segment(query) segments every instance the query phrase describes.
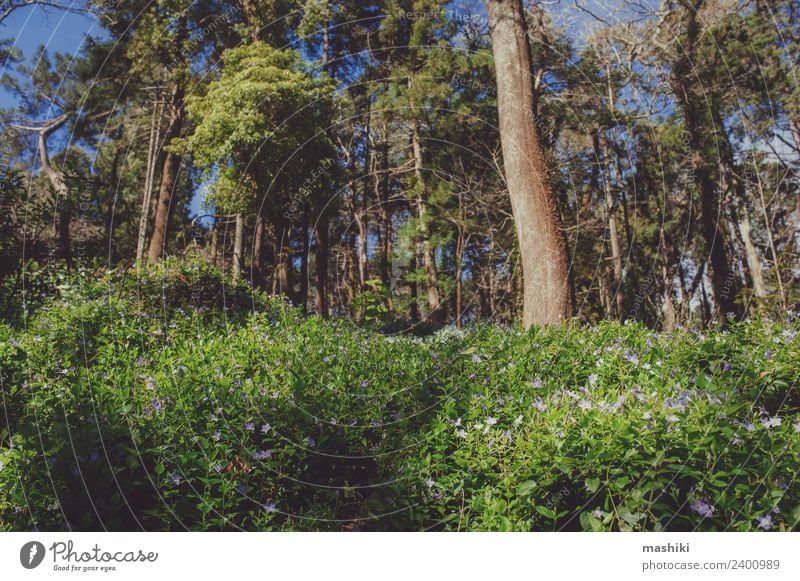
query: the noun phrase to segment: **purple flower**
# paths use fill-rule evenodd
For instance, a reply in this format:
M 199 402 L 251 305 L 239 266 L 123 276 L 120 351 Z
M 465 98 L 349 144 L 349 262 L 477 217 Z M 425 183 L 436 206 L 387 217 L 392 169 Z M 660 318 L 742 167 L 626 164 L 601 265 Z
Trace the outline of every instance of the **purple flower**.
M 267 392 L 266 388 L 263 387 L 259 389 L 259 393 L 261 397 L 262 397 L 266 396 Z
M 243 484 L 239 484 L 236 488 L 237 491 L 242 495 L 246 495 L 248 491 L 248 488 Z
M 631 350 L 629 349 L 624 353 L 623 358 L 627 360 L 629 362 L 635 365 L 638 365 L 639 361 L 639 357 Z
M 307 440 L 307 446 L 310 448 L 312 448 L 316 446 L 316 443 L 313 437 L 308 437 Z
M 589 383 L 592 388 L 596 388 L 598 380 L 598 375 L 599 374 L 593 373 L 589 375 L 588 380 Z
M 773 528 L 772 515 L 768 514 L 764 516 L 757 516 L 755 517 L 759 524 L 758 527 L 764 530 L 769 530 Z
M 218 431 L 217 431 L 213 433 L 211 437 L 213 441 L 217 442 L 220 441 L 221 437 L 221 433 Z
M 269 502 L 265 504 L 264 503 L 263 508 L 264 510 L 269 513 L 276 512 L 276 506 L 274 502 Z
M 732 366 L 729 362 L 725 361 L 722 366 L 722 372 L 725 373 L 729 371 L 732 367 Z
M 764 427 L 769 429 L 771 428 L 778 427 L 782 425 L 782 419 L 777 416 L 770 418 L 761 418 L 761 422 Z
M 684 412 L 686 405 L 686 399 L 682 398 L 676 401 L 671 398 L 667 398 L 665 401 L 665 406 L 669 409 L 676 409 Z
M 253 432 L 255 429 L 255 424 L 252 422 L 248 422 L 244 424 L 244 428 L 246 431 Z
M 748 420 L 749 421 L 742 422 L 739 424 L 743 427 L 749 432 L 753 432 L 755 429 L 754 423 Z
M 365 380 L 360 383 L 361 388 L 365 388 L 369 387 L 370 383 L 370 382 Z
M 543 384 L 541 378 L 537 377 L 531 381 L 532 386 L 534 389 L 538 389 L 542 388 Z
M 177 486 L 181 484 L 182 478 L 177 472 L 173 472 L 168 478 L 169 482 L 175 486 Z
M 713 514 L 713 507 L 707 502 L 703 500 L 694 500 L 690 505 L 691 510 L 697 513 L 704 518 L 710 518 Z
M 532 402 L 531 407 L 533 407 L 539 411 L 544 411 L 548 408 L 547 407 L 542 398 L 538 397 Z
M 765 351 L 764 356 L 765 359 L 770 359 L 774 356 L 774 352 L 770 350 L 766 350 L 768 351 Z
M 256 460 L 265 460 L 271 458 L 272 454 L 272 450 L 262 450 L 253 454 L 253 458 Z
M 271 429 L 271 427 L 269 423 L 266 423 L 262 425 L 260 431 L 262 432 L 260 433 L 267 434 Z

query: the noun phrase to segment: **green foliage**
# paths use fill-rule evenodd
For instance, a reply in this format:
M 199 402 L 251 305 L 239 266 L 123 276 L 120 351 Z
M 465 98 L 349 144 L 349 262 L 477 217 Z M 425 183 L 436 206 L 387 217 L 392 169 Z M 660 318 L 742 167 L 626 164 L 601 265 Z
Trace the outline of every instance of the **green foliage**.
M 272 189 L 283 190 L 280 185 L 276 189 L 274 180 L 283 185 L 301 183 L 309 168 L 334 155 L 332 145 L 323 130 L 331 105 L 332 84 L 326 77 L 315 77 L 305 69 L 299 54 L 295 51 L 276 49 L 264 43 L 258 42 L 247 46 L 227 50 L 223 56 L 223 71 L 219 80 L 210 83 L 205 94 L 189 98 L 187 108 L 190 117 L 196 124 L 195 130 L 186 140 L 197 164 L 208 171 L 217 170 L 225 185 L 216 189 L 215 201 L 225 208 L 238 211 L 253 203 L 253 193 L 257 191 L 263 195 Z
M 72 529 L 225 530 L 424 530 L 756 530 L 767 515 L 777 530 L 796 529 L 800 510 L 796 472 L 798 453 L 800 324 L 756 320 L 725 332 L 657 334 L 638 324 L 520 330 L 489 327 L 440 331 L 428 337 L 384 336 L 340 322 L 305 317 L 276 300 L 254 295 L 205 266 L 168 264 L 139 275 L 98 274 L 63 290 L 60 298 L 43 306 L 24 331 L 0 327 L 0 386 L 8 420 L 0 426 L 0 529 Z

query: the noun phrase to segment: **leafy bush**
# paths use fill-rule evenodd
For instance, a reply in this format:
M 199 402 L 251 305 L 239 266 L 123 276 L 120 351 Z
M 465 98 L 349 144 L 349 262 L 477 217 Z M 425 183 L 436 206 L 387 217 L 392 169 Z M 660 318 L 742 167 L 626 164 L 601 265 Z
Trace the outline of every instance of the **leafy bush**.
M 426 338 L 376 334 L 348 323 L 305 318 L 278 300 L 259 296 L 204 267 L 170 265 L 135 276 L 110 272 L 42 307 L 26 331 L 0 327 L 0 374 L 4 412 L 0 425 L 0 529 L 95 530 L 104 527 L 116 530 L 715 530 L 794 529 L 800 519 L 798 491 L 800 342 L 797 322 L 752 321 L 722 332 L 657 334 L 637 324 L 521 331 L 486 327 L 440 331 Z

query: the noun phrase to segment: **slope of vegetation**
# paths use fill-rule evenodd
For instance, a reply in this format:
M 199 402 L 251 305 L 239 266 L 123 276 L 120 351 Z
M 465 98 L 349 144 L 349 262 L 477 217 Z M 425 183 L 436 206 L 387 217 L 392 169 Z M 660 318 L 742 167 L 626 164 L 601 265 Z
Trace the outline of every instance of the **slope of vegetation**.
M 792 530 L 800 518 L 797 470 L 800 447 L 800 399 L 795 388 L 800 377 L 800 322 L 752 320 L 723 331 L 658 333 L 636 324 L 518 330 L 479 325 L 467 330 L 445 329 L 427 336 L 383 335 L 343 321 L 324 321 L 226 280 L 209 266 L 166 264 L 140 275 L 94 273 L 60 286 L 60 296 L 40 306 L 23 327 L 0 327 L 0 372 L 4 415 L 0 425 L 0 529 L 297 530 Z

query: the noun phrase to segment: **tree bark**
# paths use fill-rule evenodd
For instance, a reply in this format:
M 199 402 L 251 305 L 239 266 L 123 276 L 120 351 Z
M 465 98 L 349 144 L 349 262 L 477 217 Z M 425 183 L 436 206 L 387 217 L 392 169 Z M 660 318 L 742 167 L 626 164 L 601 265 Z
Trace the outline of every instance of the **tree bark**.
M 511 200 L 523 270 L 523 326 L 527 328 L 534 324 L 556 324 L 572 316 L 574 309 L 565 237 L 550 181 L 534 114 L 534 88 L 531 76 L 531 55 L 521 0 L 488 0 L 489 25 L 497 78 L 499 124 L 505 174 Z
M 153 230 L 148 252 L 148 260 L 151 264 L 156 263 L 160 260 L 163 254 L 167 237 L 167 232 L 172 204 L 172 196 L 175 188 L 180 167 L 180 161 L 177 155 L 171 151 L 167 151 L 163 162 Z M 173 139 L 181 135 L 185 113 L 183 107 L 183 87 L 177 87 L 173 93 L 170 105 L 171 112 L 169 121 L 169 125 L 164 138 L 163 146 L 169 146 Z
M 234 281 L 238 281 L 240 279 L 243 267 L 244 230 L 244 219 L 242 213 L 237 213 L 235 217 L 235 223 L 234 242 L 232 266 L 232 277 Z
M 326 216 L 320 216 L 315 228 L 315 304 L 316 310 L 322 317 L 326 318 L 329 316 L 328 307 L 327 281 L 328 275 L 329 228 Z
M 433 322 L 438 323 L 440 318 L 440 299 L 438 291 L 438 276 L 435 259 L 435 251 L 431 242 L 426 205 L 427 185 L 423 170 L 423 157 L 420 136 L 419 124 L 415 121 L 412 126 L 412 151 L 414 158 L 415 175 L 418 183 L 419 192 L 416 202 L 418 225 L 417 231 L 426 279 L 428 307 L 428 316 Z
M 218 262 L 218 243 L 219 231 L 218 218 L 215 217 L 214 224 L 212 225 L 211 240 L 210 254 L 211 258 L 211 264 L 216 267 Z
M 597 136 L 597 142 L 598 158 L 602 164 L 603 174 L 603 185 L 608 221 L 609 239 L 612 255 L 610 259 L 612 263 L 614 279 L 613 284 L 613 294 L 617 320 L 623 322 L 626 317 L 625 295 L 623 285 L 623 267 L 617 219 L 617 206 L 612 189 L 611 178 L 611 173 L 609 165 L 610 151 L 606 136 L 599 132 Z
M 728 314 L 737 312 L 734 300 L 736 288 L 724 243 L 724 236 L 719 227 L 721 217 L 720 202 L 711 163 L 708 158 L 710 147 L 707 141 L 708 136 L 725 130 L 720 124 L 714 124 L 713 112 L 703 111 L 705 101 L 699 96 L 694 85 L 696 74 L 693 67 L 696 60 L 696 45 L 702 32 L 696 9 L 687 7 L 684 12 L 686 17 L 686 34 L 679 57 L 672 65 L 671 86 L 684 118 L 684 128 L 687 133 L 694 173 L 694 181 L 699 191 L 701 204 L 701 230 L 711 270 L 711 290 L 715 305 L 715 314 L 722 325 L 727 324 Z
M 151 122 L 144 190 L 143 194 L 138 234 L 137 239 L 136 260 L 139 265 L 143 261 L 147 230 L 150 219 L 150 211 L 152 196 L 153 183 L 155 179 L 155 167 L 157 164 L 157 158 L 160 128 L 161 122 L 161 115 L 162 103 L 157 92 L 152 103 Z
M 748 209 L 745 207 L 741 209 L 741 216 L 738 221 L 738 228 L 745 251 L 745 255 L 754 293 L 757 299 L 764 299 L 767 295 L 767 291 L 759 256 L 751 235 L 752 229 Z
M 302 233 L 303 238 L 302 245 L 301 266 L 299 290 L 299 303 L 304 313 L 307 312 L 308 304 L 309 274 L 308 266 L 309 262 L 310 243 L 309 240 L 310 233 L 309 218 L 309 209 L 307 203 L 304 209 Z
M 256 287 L 262 288 L 264 284 L 264 274 L 263 245 L 265 226 L 265 219 L 262 213 L 259 212 L 256 217 L 256 223 L 254 232 L 252 261 L 253 265 L 253 277 L 252 284 Z

